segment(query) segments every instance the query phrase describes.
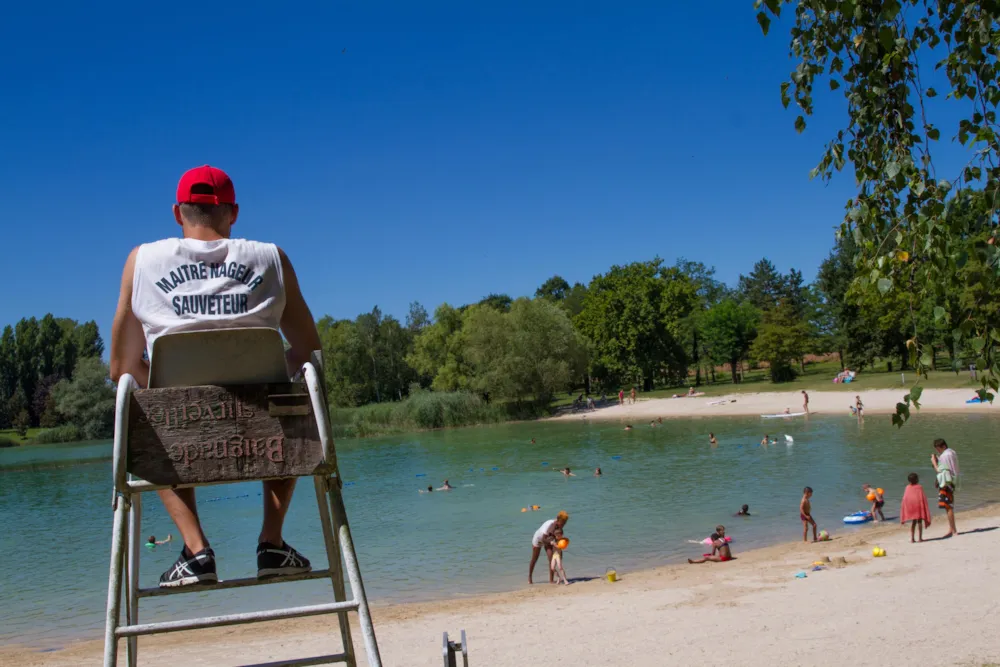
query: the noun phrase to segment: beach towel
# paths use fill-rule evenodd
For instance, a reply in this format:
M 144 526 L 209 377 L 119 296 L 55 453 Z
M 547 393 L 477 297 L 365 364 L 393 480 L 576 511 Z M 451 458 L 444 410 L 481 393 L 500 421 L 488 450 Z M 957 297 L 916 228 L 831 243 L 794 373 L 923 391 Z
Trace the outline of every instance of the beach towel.
M 902 498 L 900 518 L 903 524 L 916 520 L 923 520 L 925 526 L 930 526 L 931 520 L 928 501 L 922 486 L 918 484 L 909 484 L 906 488 Z

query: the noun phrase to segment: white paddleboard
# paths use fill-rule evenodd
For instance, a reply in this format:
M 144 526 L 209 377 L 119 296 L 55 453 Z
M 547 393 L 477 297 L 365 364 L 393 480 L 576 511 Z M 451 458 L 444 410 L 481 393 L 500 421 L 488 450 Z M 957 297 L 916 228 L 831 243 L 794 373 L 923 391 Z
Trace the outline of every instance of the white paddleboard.
M 763 418 L 786 418 L 793 417 L 802 416 L 806 414 L 805 412 L 796 412 L 794 413 L 765 414 L 759 415 Z

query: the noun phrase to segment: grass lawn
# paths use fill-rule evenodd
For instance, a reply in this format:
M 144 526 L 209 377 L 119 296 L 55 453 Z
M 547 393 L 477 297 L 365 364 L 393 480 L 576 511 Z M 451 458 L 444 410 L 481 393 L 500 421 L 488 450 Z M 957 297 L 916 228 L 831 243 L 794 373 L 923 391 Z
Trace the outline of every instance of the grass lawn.
M 23 445 L 26 442 L 41 432 L 47 430 L 43 428 L 29 428 L 25 437 L 21 438 L 14 429 L 0 429 L 0 438 L 8 439 Z

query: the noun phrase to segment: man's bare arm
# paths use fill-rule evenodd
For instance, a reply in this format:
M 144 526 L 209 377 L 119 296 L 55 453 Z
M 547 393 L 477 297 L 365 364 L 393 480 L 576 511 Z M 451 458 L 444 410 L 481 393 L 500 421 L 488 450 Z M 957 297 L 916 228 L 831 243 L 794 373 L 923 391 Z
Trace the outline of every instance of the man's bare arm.
M 321 344 L 315 321 L 303 296 L 294 270 L 290 261 L 284 251 L 279 248 L 285 291 L 286 303 L 280 323 L 281 331 L 291 347 L 286 354 L 286 358 L 290 374 L 296 373 L 305 362 L 309 360 L 312 352 L 321 349 Z
M 145 348 L 145 336 L 141 324 L 132 311 L 132 294 L 135 260 L 138 248 L 132 250 L 127 259 L 123 272 L 119 298 L 112 326 L 110 357 L 111 380 L 117 382 L 123 374 L 131 374 L 141 387 L 148 386 L 149 365 L 142 359 Z

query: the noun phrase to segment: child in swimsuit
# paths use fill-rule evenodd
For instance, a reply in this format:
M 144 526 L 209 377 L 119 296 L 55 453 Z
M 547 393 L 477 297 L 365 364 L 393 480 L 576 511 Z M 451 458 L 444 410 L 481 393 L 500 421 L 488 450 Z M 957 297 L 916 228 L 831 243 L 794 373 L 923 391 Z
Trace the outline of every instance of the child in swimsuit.
M 872 507 L 870 511 L 875 522 L 881 521 L 885 521 L 885 517 L 882 509 L 884 505 L 884 495 L 876 488 L 871 487 L 868 483 L 862 486 L 866 496 L 870 495 L 874 496 L 874 500 L 872 502 Z
M 688 559 L 689 564 L 701 564 L 707 562 L 724 562 L 732 560 L 732 555 L 730 545 L 725 538 L 725 526 L 718 525 L 715 532 L 710 537 L 713 546 L 712 553 L 703 555 L 701 559 Z
M 569 583 L 562 565 L 562 550 L 553 544 L 552 549 L 552 553 L 550 561 L 550 572 L 555 578 L 555 583 L 557 584 L 561 583 L 567 586 Z
M 800 502 L 800 518 L 803 524 L 803 541 L 808 541 L 808 530 L 810 525 L 812 526 L 813 538 L 813 542 L 818 541 L 817 530 L 817 525 L 811 514 L 811 498 L 813 491 L 809 486 L 804 488 L 802 500 Z

